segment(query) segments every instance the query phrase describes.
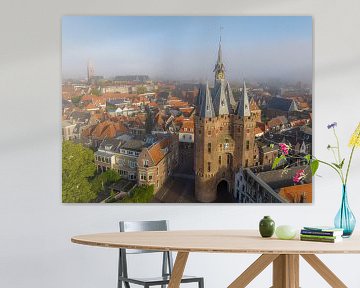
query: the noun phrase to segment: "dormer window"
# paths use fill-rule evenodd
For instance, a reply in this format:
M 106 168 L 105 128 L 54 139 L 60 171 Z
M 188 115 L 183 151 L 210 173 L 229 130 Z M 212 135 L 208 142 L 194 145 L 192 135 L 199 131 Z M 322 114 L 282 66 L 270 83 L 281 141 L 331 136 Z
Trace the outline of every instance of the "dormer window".
M 143 165 L 144 167 L 148 167 L 149 161 L 147 160 L 143 160 Z
M 221 106 L 224 106 L 225 104 L 223 99 L 221 102 Z

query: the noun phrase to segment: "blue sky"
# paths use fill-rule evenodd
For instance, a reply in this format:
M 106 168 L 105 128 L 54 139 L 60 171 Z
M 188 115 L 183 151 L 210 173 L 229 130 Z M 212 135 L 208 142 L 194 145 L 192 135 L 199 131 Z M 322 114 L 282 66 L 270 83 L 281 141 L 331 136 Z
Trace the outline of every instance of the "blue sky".
M 216 60 L 221 26 L 223 57 L 226 69 L 226 77 L 230 80 L 235 81 L 243 78 L 261 80 L 271 78 L 278 78 L 286 80 L 300 80 L 309 82 L 312 78 L 312 16 L 247 16 L 221 17 L 197 16 L 191 17 L 177 16 L 64 16 L 62 20 L 62 61 L 63 77 L 86 77 L 86 66 L 89 59 L 94 64 L 96 74 L 108 77 L 127 74 L 146 74 L 155 79 L 170 79 L 203 81 L 207 79 L 213 79 L 212 71 Z

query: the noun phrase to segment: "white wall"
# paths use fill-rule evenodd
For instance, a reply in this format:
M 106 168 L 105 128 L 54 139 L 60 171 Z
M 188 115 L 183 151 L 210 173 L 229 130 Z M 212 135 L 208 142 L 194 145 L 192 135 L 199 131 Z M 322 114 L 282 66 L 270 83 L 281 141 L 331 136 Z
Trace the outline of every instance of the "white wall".
M 272 215 L 278 224 L 289 223 L 300 227 L 305 224 L 331 224 L 340 202 L 340 184 L 337 178 L 326 169 L 319 170 L 322 177 L 315 180 L 315 204 L 307 206 L 239 205 L 61 205 L 61 177 L 60 74 L 61 68 L 60 53 L 61 41 L 60 24 L 61 16 L 67 14 L 119 14 L 146 15 L 150 14 L 209 15 L 312 15 L 314 19 L 315 118 L 315 150 L 319 158 L 328 156 L 325 148 L 332 137 L 325 127 L 328 122 L 338 121 L 344 147 L 356 123 L 360 120 L 359 111 L 360 52 L 359 19 L 360 2 L 356 0 L 348 1 L 309 0 L 287 1 L 234 0 L 228 1 L 169 1 L 165 0 L 149 1 L 125 1 L 119 0 L 89 1 L 60 0 L 54 1 L 39 0 L 27 1 L 14 0 L 2 2 L 0 13 L 0 104 L 0 164 L 0 287 L 56 288 L 103 287 L 116 287 L 116 250 L 86 247 L 70 244 L 70 236 L 77 234 L 117 230 L 117 221 L 121 219 L 170 219 L 173 229 L 222 229 L 255 228 L 262 215 Z M 187 273 L 205 275 L 207 288 L 224 288 L 257 256 L 193 254 L 190 258 Z M 320 256 L 351 287 L 360 287 L 360 279 L 357 274 L 360 255 Z M 350 200 L 355 213 L 360 220 L 360 186 L 356 176 L 360 175 L 360 151 L 357 152 L 349 186 Z M 301 287 L 329 287 L 306 263 L 301 262 Z M 268 268 L 250 287 L 269 287 L 271 272 Z M 137 267 L 153 273 L 155 267 L 149 267 L 135 259 Z M 38 109 L 39 102 L 43 108 Z

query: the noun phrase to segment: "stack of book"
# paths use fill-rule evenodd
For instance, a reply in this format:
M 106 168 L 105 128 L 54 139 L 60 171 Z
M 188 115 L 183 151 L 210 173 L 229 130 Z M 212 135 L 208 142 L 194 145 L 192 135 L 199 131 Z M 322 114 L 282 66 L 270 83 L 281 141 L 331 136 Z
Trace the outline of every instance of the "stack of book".
M 303 241 L 312 241 L 321 242 L 336 243 L 340 241 L 342 241 L 343 229 L 339 228 L 329 227 L 304 227 L 301 231 L 300 235 L 300 239 Z

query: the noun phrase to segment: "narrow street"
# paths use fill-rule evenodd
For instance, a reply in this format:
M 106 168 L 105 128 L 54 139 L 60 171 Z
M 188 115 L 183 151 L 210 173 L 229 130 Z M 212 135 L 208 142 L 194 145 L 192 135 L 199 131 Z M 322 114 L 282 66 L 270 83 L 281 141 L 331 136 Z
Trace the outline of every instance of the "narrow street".
M 195 179 L 193 171 L 193 150 L 185 149 L 186 150 L 179 149 L 179 167 L 175 170 L 173 174 L 163 186 L 156 194 L 153 202 L 168 203 L 192 203 L 197 202 L 194 195 L 195 187 Z

